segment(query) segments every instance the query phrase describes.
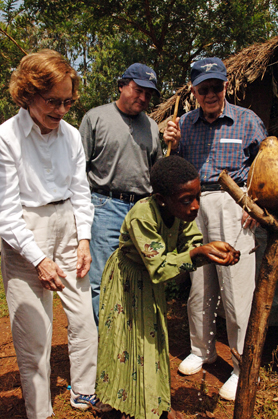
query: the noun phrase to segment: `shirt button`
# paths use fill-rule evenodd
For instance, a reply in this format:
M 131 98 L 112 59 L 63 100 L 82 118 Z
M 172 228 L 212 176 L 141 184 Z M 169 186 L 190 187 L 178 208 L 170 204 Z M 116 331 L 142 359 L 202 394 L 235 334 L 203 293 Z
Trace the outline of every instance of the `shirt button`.
M 169 237 L 172 237 L 172 234 L 170 232 Z
M 206 177 L 208 176 L 204 176 L 204 179 L 208 178 Z
M 212 130 L 212 127 L 208 128 L 211 130 Z
M 58 191 L 55 189 L 52 191 L 55 193 Z
M 207 159 L 206 162 L 209 162 L 209 159 Z
M 47 169 L 47 173 L 50 173 L 52 171 L 49 169 Z

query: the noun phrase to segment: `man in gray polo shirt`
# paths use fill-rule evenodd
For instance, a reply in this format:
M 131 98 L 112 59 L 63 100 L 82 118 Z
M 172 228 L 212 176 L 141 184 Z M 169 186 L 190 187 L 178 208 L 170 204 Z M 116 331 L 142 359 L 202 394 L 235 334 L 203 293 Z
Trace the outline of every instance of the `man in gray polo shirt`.
M 160 94 L 156 87 L 156 74 L 151 68 L 139 63 L 135 63 L 128 68 L 118 82 L 120 97 L 116 102 L 94 108 L 86 113 L 81 123 L 80 130 L 85 151 L 87 166 L 87 172 L 92 194 L 92 201 L 95 207 L 95 214 L 92 229 L 92 238 L 90 244 L 92 262 L 89 274 L 92 291 L 92 296 L 95 319 L 98 325 L 99 297 L 101 278 L 106 261 L 114 250 L 118 247 L 120 230 L 124 217 L 135 202 L 151 193 L 149 178 L 150 169 L 153 165 L 162 155 L 157 124 L 145 114 L 153 93 Z

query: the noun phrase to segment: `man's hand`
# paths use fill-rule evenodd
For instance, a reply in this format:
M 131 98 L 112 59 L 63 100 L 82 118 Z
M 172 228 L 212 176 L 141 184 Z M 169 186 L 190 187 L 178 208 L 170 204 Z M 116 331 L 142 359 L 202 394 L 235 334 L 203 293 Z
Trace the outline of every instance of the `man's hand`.
M 226 266 L 235 264 L 239 261 L 240 255 L 240 251 L 235 250 L 232 246 L 225 242 L 219 241 L 215 241 L 204 245 L 197 247 L 190 252 L 191 259 L 193 260 L 197 257 L 201 257 L 201 259 L 205 259 L 207 262 L 211 262 L 222 265 Z
M 243 211 L 242 219 L 241 223 L 243 228 L 246 229 L 246 228 L 250 228 L 250 230 L 252 230 L 260 224 L 248 214 L 246 211 Z
M 92 260 L 90 252 L 89 244 L 89 240 L 83 239 L 85 240 L 80 240 L 77 250 L 77 264 L 76 269 L 77 267 L 77 277 L 83 278 L 88 272 L 90 268 L 90 265 Z
M 66 274 L 59 267 L 55 262 L 50 259 L 46 257 L 46 258 L 41 261 L 36 267 L 36 270 L 38 274 L 39 280 L 40 280 L 43 287 L 49 290 L 54 291 L 62 291 L 65 286 L 62 283 L 60 278 L 58 277 L 66 278 Z
M 176 118 L 176 120 L 175 122 L 171 121 L 168 121 L 167 126 L 164 131 L 163 138 L 167 145 L 170 140 L 172 143 L 171 149 L 173 150 L 177 149 L 181 137 L 181 133 L 180 128 L 178 123 L 180 118 Z

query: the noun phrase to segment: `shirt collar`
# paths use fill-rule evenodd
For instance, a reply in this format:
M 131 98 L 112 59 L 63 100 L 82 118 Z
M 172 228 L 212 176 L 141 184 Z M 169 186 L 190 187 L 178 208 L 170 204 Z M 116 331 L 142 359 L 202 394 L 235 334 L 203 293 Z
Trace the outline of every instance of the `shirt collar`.
M 224 109 L 222 113 L 217 119 L 216 121 L 222 118 L 226 117 L 230 119 L 231 119 L 234 123 L 235 119 L 234 111 L 230 103 L 225 99 L 225 104 Z M 200 119 L 204 120 L 203 113 L 203 111 L 199 106 L 198 111 L 194 116 L 193 120 L 192 121 L 194 125 L 199 119 Z
M 20 126 L 21 126 L 25 136 L 26 137 L 30 134 L 33 128 L 39 133 L 40 133 L 40 129 L 36 123 L 33 120 L 30 115 L 28 110 L 21 108 L 20 109 L 18 115 L 20 122 Z M 62 119 L 57 130 L 55 130 L 57 134 L 58 135 L 64 132 L 63 128 Z
M 128 114 L 120 110 L 115 101 L 114 104 L 119 113 L 123 116 L 128 118 L 135 119 L 142 113 L 140 112 L 139 114 L 133 115 Z

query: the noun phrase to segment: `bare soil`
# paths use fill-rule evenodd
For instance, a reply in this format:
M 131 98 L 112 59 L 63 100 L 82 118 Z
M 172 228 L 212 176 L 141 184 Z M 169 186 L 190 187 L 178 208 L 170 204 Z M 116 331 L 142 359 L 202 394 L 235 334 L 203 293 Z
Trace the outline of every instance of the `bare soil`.
M 168 321 L 170 348 L 172 403 L 173 408 L 181 412 L 185 419 L 203 418 L 232 419 L 233 415 L 234 403 L 219 399 L 218 394 L 219 389 L 228 378 L 232 370 L 232 364 L 230 351 L 227 345 L 225 323 L 223 319 L 218 318 L 217 346 L 218 358 L 213 365 L 206 365 L 205 382 L 201 380 L 205 377 L 202 371 L 192 376 L 183 376 L 177 372 L 178 366 L 182 359 L 189 354 L 190 346 L 186 307 L 186 302 L 173 300 L 167 304 L 169 308 Z M 59 301 L 56 301 L 54 308 L 54 324 L 51 361 L 52 366 L 51 385 L 53 407 L 56 419 L 69 418 L 97 418 L 98 416 L 92 411 L 82 412 L 72 409 L 69 402 L 69 392 L 67 388 L 70 383 L 69 370 L 69 363 L 67 349 L 67 320 Z M 9 317 L 0 319 L 0 418 L 6 419 L 13 418 L 26 418 L 16 357 L 13 345 L 10 327 Z M 256 412 L 256 418 L 273 418 L 278 417 L 278 375 L 275 371 L 277 364 L 278 327 L 270 327 L 267 336 L 262 362 L 263 366 L 271 365 L 273 370 L 269 375 L 262 373 L 260 386 L 257 393 Z M 270 402 L 270 413 L 265 413 L 266 402 Z

